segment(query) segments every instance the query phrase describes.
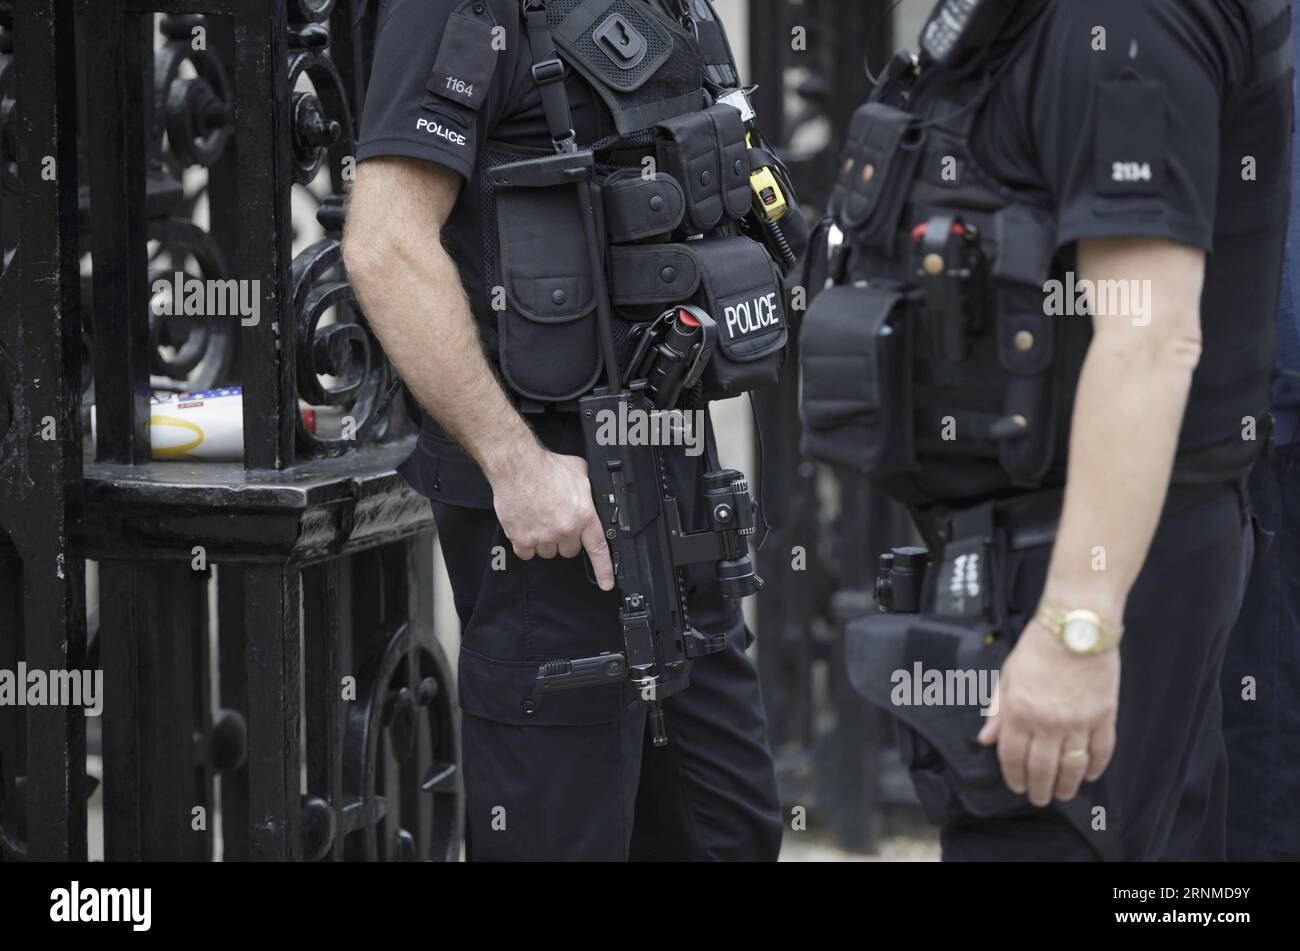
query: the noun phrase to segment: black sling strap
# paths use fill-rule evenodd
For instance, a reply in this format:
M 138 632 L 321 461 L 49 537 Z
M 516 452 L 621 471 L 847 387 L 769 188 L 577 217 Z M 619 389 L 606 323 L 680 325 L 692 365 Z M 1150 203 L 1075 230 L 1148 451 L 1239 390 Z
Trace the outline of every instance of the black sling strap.
M 556 48 L 547 16 L 545 0 L 523 0 L 522 8 L 533 63 L 532 75 L 540 93 L 550 135 L 557 152 L 576 152 L 577 144 L 570 104 L 564 80 L 566 70 Z

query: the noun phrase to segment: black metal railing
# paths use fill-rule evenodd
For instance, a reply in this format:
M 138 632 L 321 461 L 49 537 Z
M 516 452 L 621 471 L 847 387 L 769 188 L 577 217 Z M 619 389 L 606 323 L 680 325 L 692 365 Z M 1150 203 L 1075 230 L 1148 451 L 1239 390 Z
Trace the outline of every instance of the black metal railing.
M 429 507 L 394 472 L 416 438 L 409 407 L 356 302 L 340 260 L 344 205 L 376 5 L 340 0 L 25 0 L 0 3 L 0 500 L 0 669 L 103 670 L 103 721 L 62 706 L 0 707 L 0 857 L 80 859 L 87 855 L 87 743 L 102 755 L 104 855 L 110 859 L 211 859 L 218 850 L 225 859 L 450 859 L 459 855 L 461 821 L 454 684 L 432 630 L 432 522 Z M 242 386 L 243 462 L 155 461 L 151 448 L 150 393 Z M 235 282 L 255 304 L 255 317 L 160 307 L 158 281 Z M 87 560 L 97 568 L 99 602 L 87 634 L 84 587 Z M 93 450 L 82 411 L 94 404 Z M 315 207 L 315 218 L 293 214 L 294 201 Z

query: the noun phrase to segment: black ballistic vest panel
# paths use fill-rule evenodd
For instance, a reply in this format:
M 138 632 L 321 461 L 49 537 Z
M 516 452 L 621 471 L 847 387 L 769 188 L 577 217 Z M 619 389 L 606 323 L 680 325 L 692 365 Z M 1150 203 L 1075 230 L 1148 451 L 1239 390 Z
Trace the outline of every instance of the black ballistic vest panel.
M 959 80 L 933 70 L 918 80 L 907 71 L 885 79 L 854 118 L 832 201 L 831 214 L 844 239 L 828 263 L 835 289 L 816 298 L 802 330 L 804 453 L 869 476 L 906 505 L 962 504 L 1063 483 L 1074 394 L 1091 335 L 1091 318 L 1074 312 L 1073 252 L 1054 257 L 1055 211 L 1003 186 L 979 163 L 969 140 L 987 85 L 980 79 Z M 1241 439 L 1241 418 L 1268 406 L 1273 355 L 1271 314 L 1205 313 L 1206 352 L 1196 378 L 1188 417 L 1197 432 L 1184 434 L 1173 481 L 1187 483 L 1234 478 L 1248 469 L 1261 444 Z M 1254 31 L 1252 82 L 1276 81 L 1281 69 L 1289 69 L 1289 42 L 1280 43 L 1282 17 L 1289 26 L 1289 4 L 1282 0 L 1246 4 Z M 1215 232 L 1221 236 L 1273 226 L 1286 209 L 1268 189 L 1269 210 L 1221 193 Z M 1047 314 L 1047 304 L 1067 307 L 1065 314 Z

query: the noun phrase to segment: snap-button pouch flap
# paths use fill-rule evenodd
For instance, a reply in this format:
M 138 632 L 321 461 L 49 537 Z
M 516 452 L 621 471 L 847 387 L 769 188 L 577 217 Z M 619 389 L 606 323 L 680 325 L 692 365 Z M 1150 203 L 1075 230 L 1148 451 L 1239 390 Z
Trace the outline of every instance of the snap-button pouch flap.
M 564 401 L 586 393 L 595 383 L 602 367 L 595 316 L 595 284 L 589 263 L 580 211 L 572 185 L 537 188 L 504 189 L 498 195 L 497 218 L 500 266 L 505 306 L 498 313 L 499 358 L 502 375 L 514 394 L 541 401 Z
M 842 231 L 870 244 L 892 245 L 897 233 L 899 222 L 922 149 L 923 135 L 914 128 L 915 116 L 880 103 L 870 103 L 858 109 L 853 118 L 838 177 L 832 193 L 830 209 Z
M 613 181 L 602 187 L 607 233 L 611 243 L 620 244 L 641 241 L 651 238 L 668 238 L 683 220 L 685 208 L 685 196 L 679 183 L 670 175 L 659 173 L 651 177 L 644 177 L 637 171 L 631 176 Z
M 498 223 L 503 274 L 508 301 L 526 317 L 540 322 L 563 322 L 577 319 L 595 310 L 594 290 L 575 199 L 568 188 L 505 191 L 499 198 Z
M 1062 319 L 1071 320 L 1088 318 L 1048 317 L 1043 313 L 1042 292 L 1025 286 L 1003 285 L 998 292 L 1000 313 L 998 319 L 999 355 L 1003 367 L 1010 372 L 1022 376 L 1031 376 L 1045 373 L 1051 365 L 1055 347 L 1055 329 L 1053 321 Z
M 996 284 L 999 315 L 997 328 L 1000 363 L 1010 372 L 1020 376 L 1031 376 L 1045 373 L 1052 363 L 1056 341 L 1054 320 L 1069 318 L 1047 316 L 1048 289 L 1046 282 L 1050 274 L 1054 253 L 1055 221 L 1048 211 L 1025 205 L 1010 205 L 994 215 L 993 225 L 996 253 L 992 271 Z
M 615 306 L 634 306 L 649 305 L 664 307 L 691 301 L 700 285 L 700 271 L 695 258 L 687 246 L 678 244 L 615 246 L 610 251 L 610 294 Z
M 997 250 L 992 272 L 995 279 L 1042 288 L 1049 275 L 1054 254 L 1055 234 L 1055 220 L 1048 211 L 1027 205 L 1010 205 L 996 212 L 993 222 L 994 237 Z
M 659 169 L 675 178 L 683 188 L 686 200 L 686 220 L 691 234 L 701 234 L 712 230 L 722 223 L 724 212 L 718 143 L 712 120 L 708 112 L 698 112 L 675 117 L 659 124 L 657 159 Z
M 751 206 L 750 167 L 745 130 L 740 111 L 729 105 L 720 103 L 706 111 L 713 123 L 719 149 L 724 210 L 727 217 L 733 219 L 743 218 L 749 211 Z
M 513 278 L 511 284 L 514 298 L 527 313 L 535 319 L 562 322 L 574 319 L 577 315 L 572 313 L 573 303 L 584 299 L 581 278 L 573 277 Z

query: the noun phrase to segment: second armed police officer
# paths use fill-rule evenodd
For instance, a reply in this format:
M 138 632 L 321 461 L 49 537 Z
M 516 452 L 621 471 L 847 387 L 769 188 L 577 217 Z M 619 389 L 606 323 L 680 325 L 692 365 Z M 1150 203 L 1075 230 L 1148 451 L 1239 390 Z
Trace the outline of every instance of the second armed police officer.
M 912 509 L 933 559 L 918 601 L 893 604 L 924 561 L 917 550 L 898 550 L 885 565 L 885 613 L 854 625 L 851 642 L 855 682 L 897 715 L 914 783 L 951 859 L 1222 859 L 1226 776 L 1219 675 L 1255 543 L 1242 478 L 1266 445 L 1282 253 L 1289 196 L 1292 76 L 1289 0 L 944 0 L 926 25 L 918 57 L 897 56 L 852 125 L 832 211 L 844 239 L 829 261 L 833 285 L 815 300 L 803 332 L 805 445 L 813 456 L 858 470 Z M 941 673 L 1000 666 L 996 703 L 982 716 L 956 711 L 954 696 L 925 707 L 889 701 L 888 678 L 915 663 Z

